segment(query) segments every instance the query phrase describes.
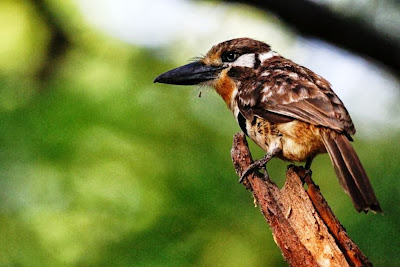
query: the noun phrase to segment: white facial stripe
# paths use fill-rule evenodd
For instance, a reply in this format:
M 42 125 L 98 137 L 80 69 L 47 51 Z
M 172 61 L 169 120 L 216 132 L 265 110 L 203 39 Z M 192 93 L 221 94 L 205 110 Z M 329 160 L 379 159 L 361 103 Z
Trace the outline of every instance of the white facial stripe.
M 262 63 L 263 62 L 275 56 L 278 56 L 278 53 L 275 52 L 271 50 L 271 51 L 264 53 L 263 53 L 259 55 L 259 59 Z
M 235 62 L 233 62 L 232 66 L 246 67 L 250 68 L 254 68 L 255 62 L 255 54 L 243 54 L 245 55 L 241 55 Z

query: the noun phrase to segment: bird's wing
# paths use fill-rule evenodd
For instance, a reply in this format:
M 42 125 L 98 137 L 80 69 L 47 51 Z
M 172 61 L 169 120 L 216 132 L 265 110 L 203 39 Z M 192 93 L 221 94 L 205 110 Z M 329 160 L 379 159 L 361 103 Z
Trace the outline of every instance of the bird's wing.
M 278 61 L 270 63 L 258 76 L 257 82 L 248 80 L 240 86 L 237 98 L 240 111 L 244 114 L 256 115 L 269 120 L 269 116 L 272 112 L 277 115 L 281 115 L 282 122 L 290 118 L 300 120 L 312 124 L 326 127 L 349 134 L 355 134 L 355 129 L 349 114 L 342 102 L 331 89 L 328 81 L 304 67 L 299 66 L 289 60 L 282 59 Z

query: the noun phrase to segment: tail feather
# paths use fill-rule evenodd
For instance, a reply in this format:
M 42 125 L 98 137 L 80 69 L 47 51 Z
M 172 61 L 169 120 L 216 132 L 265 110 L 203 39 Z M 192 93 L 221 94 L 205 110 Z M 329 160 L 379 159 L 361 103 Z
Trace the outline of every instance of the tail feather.
M 333 136 L 328 132 L 323 132 L 323 140 L 328 153 L 330 157 L 340 183 L 344 189 L 350 196 L 356 209 L 359 211 L 366 211 L 371 210 L 377 212 L 382 212 L 368 177 L 355 151 L 350 142 L 345 135 L 341 134 Z

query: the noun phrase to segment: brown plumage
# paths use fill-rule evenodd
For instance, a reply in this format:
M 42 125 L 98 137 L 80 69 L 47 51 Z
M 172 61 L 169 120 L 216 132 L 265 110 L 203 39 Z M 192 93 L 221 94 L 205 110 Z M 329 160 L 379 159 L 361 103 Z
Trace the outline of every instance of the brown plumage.
M 233 113 L 243 131 L 266 152 L 264 158 L 258 161 L 250 168 L 246 172 L 255 167 L 261 167 L 273 157 L 278 157 L 286 161 L 306 162 L 306 168 L 310 167 L 312 160 L 316 155 L 328 152 L 341 185 L 351 197 L 355 207 L 359 211 L 381 211 L 380 207 L 366 173 L 357 155 L 350 142 L 355 133 L 355 129 L 350 116 L 342 102 L 333 91 L 328 81 L 306 68 L 284 58 L 271 50 L 269 45 L 249 38 L 239 38 L 220 43 L 212 48 L 205 57 L 198 61 L 170 71 L 157 77 L 155 82 L 159 82 L 175 84 L 207 84 L 213 87 L 221 96 Z

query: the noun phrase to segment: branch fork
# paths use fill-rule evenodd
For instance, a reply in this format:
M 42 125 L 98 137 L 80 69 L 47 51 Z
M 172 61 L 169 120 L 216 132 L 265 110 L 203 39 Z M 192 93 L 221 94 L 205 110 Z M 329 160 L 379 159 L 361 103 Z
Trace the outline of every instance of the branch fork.
M 319 190 L 312 180 L 310 174 L 304 167 L 288 166 L 284 188 L 280 189 L 269 179 L 265 179 L 257 170 L 251 171 L 243 178 L 243 184 L 253 195 L 271 229 L 275 241 L 281 250 L 284 257 L 290 266 L 372 266 L 371 262 L 365 257 L 357 246 L 348 236 L 344 228 L 337 219 Z M 244 133 L 235 134 L 231 155 L 236 172 L 241 178 L 243 173 L 253 162 Z M 308 185 L 306 190 L 303 185 L 304 181 Z

